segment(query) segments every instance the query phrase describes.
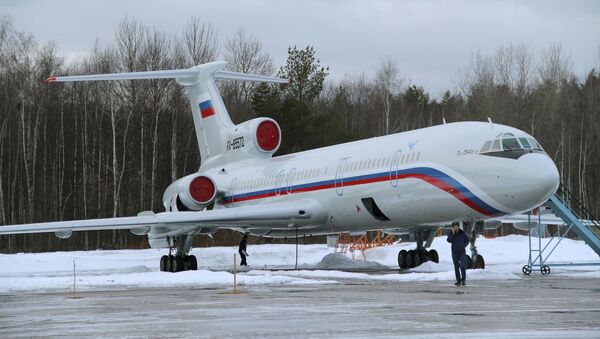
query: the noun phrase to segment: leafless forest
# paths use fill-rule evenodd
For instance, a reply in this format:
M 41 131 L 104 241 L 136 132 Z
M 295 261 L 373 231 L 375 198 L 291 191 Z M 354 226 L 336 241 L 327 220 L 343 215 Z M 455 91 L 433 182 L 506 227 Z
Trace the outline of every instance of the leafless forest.
M 160 80 L 57 84 L 43 83 L 49 75 L 121 72 L 183 68 L 219 59 L 227 60 L 229 70 L 253 73 L 294 75 L 282 65 L 274 65 L 268 53 L 251 33 L 240 30 L 232 37 L 220 37 L 211 24 L 192 17 L 177 36 L 169 35 L 131 19 L 124 19 L 116 29 L 114 42 L 97 43 L 85 58 L 67 61 L 56 44 L 39 45 L 35 39 L 12 25 L 10 18 L 5 17 L 0 20 L 0 225 L 36 222 L 135 215 L 144 210 L 162 211 L 161 193 L 171 181 L 197 170 L 200 164 L 188 101 L 183 90 L 172 81 Z M 457 66 L 462 72 L 441 99 L 433 99 L 424 88 L 406 79 L 393 61 L 382 62 L 375 76 L 349 73 L 343 81 L 327 81 L 327 69 L 318 62 L 318 50 L 301 46 L 290 49 L 308 56 L 307 83 L 304 87 L 283 89 L 273 86 L 238 83 L 222 84 L 222 94 L 235 123 L 257 116 L 273 116 L 282 126 L 284 143 L 279 154 L 439 124 L 444 118 L 447 122 L 488 119 L 520 128 L 534 135 L 558 164 L 563 183 L 581 199 L 597 217 L 600 213 L 600 74 L 593 68 L 582 78 L 575 75 L 564 51 L 558 43 L 540 51 L 532 51 L 526 45 L 500 46 L 494 55 L 479 55 L 475 50 L 471 60 Z M 75 233 L 69 240 L 60 240 L 52 234 L 8 236 L 0 237 L 0 252 L 126 248 L 146 248 L 147 240 L 124 231 Z M 238 240 L 231 232 L 218 232 L 213 239 L 199 237 L 197 245 L 229 245 Z M 597 46 L 591 46 L 590 54 L 597 53 Z

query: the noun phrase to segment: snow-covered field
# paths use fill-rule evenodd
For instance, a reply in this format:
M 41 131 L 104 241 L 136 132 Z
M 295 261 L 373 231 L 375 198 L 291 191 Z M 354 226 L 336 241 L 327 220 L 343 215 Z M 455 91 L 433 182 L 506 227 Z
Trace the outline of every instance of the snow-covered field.
M 236 247 L 194 248 L 191 253 L 197 256 L 199 270 L 173 274 L 158 271 L 159 258 L 167 251 L 161 249 L 47 253 L 0 255 L 0 293 L 15 291 L 38 291 L 69 290 L 73 283 L 73 259 L 76 263 L 78 290 L 136 287 L 161 287 L 174 286 L 185 287 L 232 284 L 233 255 L 238 251 Z M 350 279 L 380 281 L 412 281 L 455 280 L 449 246 L 444 237 L 437 237 L 431 247 L 439 252 L 440 264 L 429 262 L 408 271 L 394 271 L 397 267 L 397 252 L 402 249 L 414 249 L 414 243 L 406 243 L 371 249 L 366 252 L 368 262 L 328 256 L 334 250 L 323 245 L 299 245 L 299 271 L 293 271 L 295 260 L 295 245 L 249 245 L 249 269 L 238 273 L 237 279 L 238 285 L 277 285 L 337 284 Z M 487 269 L 468 271 L 468 281 L 522 279 L 521 267 L 528 262 L 528 237 L 514 235 L 494 239 L 479 238 L 477 243 L 479 251 L 485 258 Z M 551 256 L 551 262 L 600 262 L 600 258 L 583 242 L 565 239 Z M 552 275 L 561 275 L 577 278 L 600 278 L 600 266 L 553 268 Z

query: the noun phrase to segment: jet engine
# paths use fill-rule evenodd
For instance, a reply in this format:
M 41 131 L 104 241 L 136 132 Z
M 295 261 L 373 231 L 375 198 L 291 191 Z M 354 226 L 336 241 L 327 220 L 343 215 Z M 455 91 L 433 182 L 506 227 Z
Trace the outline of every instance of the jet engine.
M 167 209 L 172 211 L 176 205 L 177 211 L 184 211 L 188 210 L 197 211 L 201 210 L 212 203 L 215 199 L 217 194 L 217 187 L 213 179 L 208 176 L 196 173 L 182 178 L 170 185 L 165 192 L 163 199 L 169 206 L 165 206 Z
M 275 120 L 268 118 L 256 118 L 240 124 L 230 131 L 227 141 L 225 150 L 228 155 L 234 159 L 239 159 L 245 157 L 245 155 L 250 155 L 254 157 L 270 157 L 279 149 L 281 142 L 281 131 L 279 126 Z

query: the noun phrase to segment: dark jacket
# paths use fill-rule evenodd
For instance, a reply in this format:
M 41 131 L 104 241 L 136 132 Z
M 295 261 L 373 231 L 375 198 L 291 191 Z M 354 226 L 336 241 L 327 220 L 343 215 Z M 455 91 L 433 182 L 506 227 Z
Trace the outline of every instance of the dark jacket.
M 461 229 L 459 229 L 459 231 L 455 234 L 451 231 L 449 235 L 448 236 L 447 241 L 452 244 L 451 247 L 452 252 L 455 253 L 465 252 L 465 248 L 469 243 L 469 238 L 465 232 Z
M 247 241 L 246 239 L 242 239 L 242 240 L 239 245 L 239 249 L 238 251 L 241 255 L 241 253 L 246 251 Z

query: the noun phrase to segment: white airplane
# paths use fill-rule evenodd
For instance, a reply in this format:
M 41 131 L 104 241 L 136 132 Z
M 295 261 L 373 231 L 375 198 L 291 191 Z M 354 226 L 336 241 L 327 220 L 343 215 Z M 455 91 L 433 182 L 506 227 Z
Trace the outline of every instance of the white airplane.
M 413 234 L 417 241 L 417 250 L 399 252 L 398 259 L 401 268 L 415 267 L 427 260 L 439 261 L 436 251 L 427 251 L 437 228 L 460 220 L 474 238 L 488 220 L 493 227 L 502 218 L 540 206 L 558 189 L 559 177 L 556 165 L 532 136 L 518 129 L 490 122 L 468 122 L 452 123 L 280 156 L 272 157 L 281 144 L 282 133 L 277 122 L 268 118 L 256 118 L 237 125 L 232 123 L 216 85 L 216 80 L 229 80 L 286 83 L 284 79 L 223 71 L 226 62 L 211 62 L 190 69 L 59 77 L 50 77 L 47 82 L 173 78 L 187 88 L 201 159 L 199 170 L 172 183 L 164 192 L 163 201 L 166 212 L 144 212 L 132 217 L 37 223 L 0 227 L 0 234 L 54 232 L 60 238 L 69 238 L 73 231 L 127 229 L 137 235 L 147 235 L 152 248 L 176 248 L 176 255 L 164 255 L 159 262 L 161 271 L 197 270 L 196 258 L 189 255 L 193 237 L 200 234 L 211 234 L 222 228 L 268 237 L 290 237 L 306 235 L 328 235 L 344 232 L 379 230 L 392 234 Z M 475 252 L 476 261 L 484 259 Z

